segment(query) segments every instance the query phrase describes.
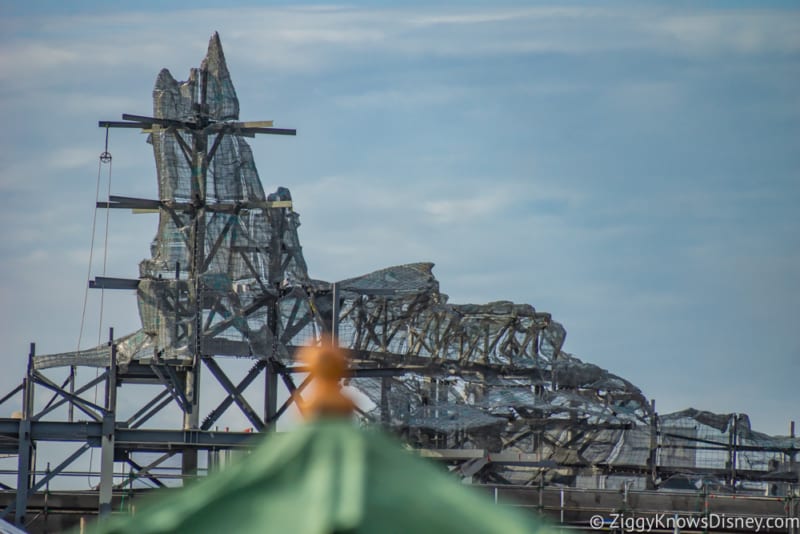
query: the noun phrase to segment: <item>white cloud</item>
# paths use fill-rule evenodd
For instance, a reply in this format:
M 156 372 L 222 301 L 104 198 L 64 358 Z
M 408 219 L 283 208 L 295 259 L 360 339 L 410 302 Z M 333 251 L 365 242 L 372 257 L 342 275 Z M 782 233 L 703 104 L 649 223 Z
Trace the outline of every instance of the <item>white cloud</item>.
M 7 83 L 22 75 L 32 76 L 46 74 L 56 67 L 68 66 L 78 61 L 80 56 L 75 52 L 54 44 L 39 42 L 18 41 L 2 47 L 0 55 L 0 79 Z
M 98 153 L 84 146 L 78 146 L 76 147 L 66 147 L 57 149 L 48 153 L 46 162 L 48 167 L 54 171 L 76 169 L 84 169 L 91 168 L 93 164 L 96 164 L 98 157 Z
M 800 22 L 796 16 L 787 16 L 783 11 L 755 10 L 737 10 L 730 12 L 714 12 L 704 11 L 688 14 L 679 13 L 664 17 L 654 18 L 648 21 L 643 21 L 644 28 L 653 32 L 664 43 L 679 47 L 686 51 L 710 54 L 733 53 L 765 53 L 769 52 L 790 53 L 800 51 Z
M 741 13 L 696 10 L 632 8 L 494 8 L 440 8 L 383 10 L 351 8 L 312 9 L 256 8 L 182 10 L 162 13 L 130 12 L 108 15 L 52 16 L 36 21 L 46 41 L 14 38 L 14 30 L 30 22 L 20 17 L 5 26 L 10 34 L 0 49 L 0 78 L 12 85 L 27 80 L 55 79 L 88 66 L 99 69 L 181 64 L 203 50 L 207 33 L 219 28 L 230 52 L 236 51 L 235 63 L 243 62 L 284 71 L 306 71 L 331 67 L 334 56 L 341 62 L 343 54 L 363 54 L 365 46 L 374 52 L 463 57 L 545 52 L 571 54 L 586 54 L 612 50 L 653 50 L 705 54 L 787 52 L 800 50 L 800 22 L 777 11 L 763 10 Z M 69 28 L 93 28 L 89 33 L 70 32 Z
M 433 218 L 436 223 L 454 223 L 466 221 L 471 221 L 473 224 L 489 215 L 500 216 L 503 208 L 510 203 L 513 198 L 513 192 L 509 190 L 494 190 L 464 198 L 443 198 L 432 200 L 426 200 L 422 202 L 422 208 L 425 213 Z
M 603 9 L 580 7 L 536 7 L 520 9 L 516 8 L 504 8 L 500 7 L 492 9 L 474 9 L 470 12 L 465 12 L 425 14 L 411 17 L 410 22 L 416 25 L 424 26 L 457 25 L 473 25 L 502 22 L 516 22 L 523 19 L 528 20 L 554 19 L 559 20 L 606 15 L 607 11 Z
M 372 90 L 350 94 L 335 96 L 334 101 L 343 107 L 350 108 L 396 109 L 399 107 L 419 109 L 421 107 L 431 107 L 452 104 L 463 100 L 478 93 L 478 88 L 459 85 L 449 85 L 433 86 L 427 85 L 423 87 L 404 90 L 396 89 Z

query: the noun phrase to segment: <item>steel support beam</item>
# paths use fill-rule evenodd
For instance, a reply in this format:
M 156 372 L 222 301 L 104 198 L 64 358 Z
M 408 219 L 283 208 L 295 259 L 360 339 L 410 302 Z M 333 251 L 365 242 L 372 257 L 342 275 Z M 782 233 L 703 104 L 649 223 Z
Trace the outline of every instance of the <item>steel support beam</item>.
M 334 346 L 338 346 L 339 326 L 339 321 L 340 305 L 339 301 L 338 288 L 336 283 L 331 283 L 331 290 L 332 308 L 331 317 L 331 342 Z
M 380 401 L 381 419 L 381 424 L 388 425 L 390 421 L 390 403 L 389 398 L 392 382 L 392 378 L 388 376 L 383 376 L 381 379 L 381 397 Z
M 264 416 L 266 421 L 268 421 L 267 425 L 268 430 L 274 431 L 276 427 L 276 414 L 278 410 L 277 401 L 278 373 L 275 365 L 272 361 L 268 361 L 265 371 L 265 403 Z
M 32 486 L 35 463 L 33 453 L 33 442 L 31 428 L 32 423 L 31 417 L 34 407 L 34 385 L 33 378 L 34 374 L 33 361 L 35 354 L 35 343 L 31 343 L 28 358 L 27 375 L 23 383 L 23 395 L 22 418 L 18 421 L 19 425 L 17 433 L 18 447 L 17 493 L 15 503 L 15 525 L 24 527 L 27 508 L 28 493 Z M 8 511 L 4 510 L 3 516 Z
M 207 102 L 208 72 L 206 67 L 202 66 L 199 72 L 199 91 L 193 99 L 196 109 L 194 120 L 195 128 L 185 124 L 172 124 L 191 132 L 192 143 L 190 156 L 192 173 L 190 181 L 192 200 L 195 208 L 191 211 L 190 239 L 189 290 L 190 306 L 194 317 L 190 324 L 189 337 L 191 345 L 192 363 L 185 376 L 185 395 L 187 403 L 184 407 L 183 429 L 188 430 L 199 428 L 199 404 L 201 359 L 203 355 L 203 292 L 204 288 L 202 276 L 206 262 L 205 246 L 206 230 L 206 193 L 208 160 L 208 134 L 204 128 L 209 125 Z M 186 476 L 195 476 L 197 472 L 197 451 L 187 450 L 182 454 L 182 473 Z M 142 121 L 142 117 L 123 115 L 123 119 Z M 175 131 L 174 138 L 181 140 L 180 132 Z
M 113 341 L 113 329 L 110 329 L 109 338 L 109 343 L 111 347 L 111 361 L 107 373 L 106 388 L 105 411 L 102 422 L 101 453 L 101 478 L 99 492 L 99 516 L 110 515 L 114 472 L 115 433 L 116 389 L 117 366 L 116 361 L 116 346 Z
M 31 431 L 31 420 L 24 418 L 19 422 L 18 443 L 18 460 L 17 483 L 17 489 L 15 505 L 15 524 L 20 527 L 24 528 L 28 494 L 31 486 L 30 482 L 33 469 L 33 463 Z
M 195 449 L 230 448 L 246 447 L 255 434 L 246 432 L 225 432 L 200 430 L 128 429 L 117 425 L 115 431 L 115 446 L 117 450 L 129 450 L 139 447 L 143 450 L 151 451 L 194 448 Z M 30 426 L 23 425 L 23 420 L 4 418 L 0 420 L 0 436 L 16 440 L 21 435 L 28 435 L 30 444 L 37 441 L 64 442 L 84 442 L 96 447 L 100 447 L 104 429 L 102 422 L 88 421 L 69 422 L 53 421 L 30 421 Z

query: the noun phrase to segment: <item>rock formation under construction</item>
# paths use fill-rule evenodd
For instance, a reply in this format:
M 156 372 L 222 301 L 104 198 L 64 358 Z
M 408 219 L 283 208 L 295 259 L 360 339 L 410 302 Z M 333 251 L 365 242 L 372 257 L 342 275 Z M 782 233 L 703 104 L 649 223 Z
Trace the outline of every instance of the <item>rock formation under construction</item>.
M 133 364 L 189 376 L 174 387 L 185 391 L 183 411 L 191 412 L 192 395 L 199 395 L 199 386 L 192 387 L 191 370 L 205 360 L 228 356 L 250 358 L 284 368 L 292 366 L 295 349 L 333 332 L 339 344 L 351 351 L 354 374 L 349 383 L 367 398 L 362 404 L 364 419 L 385 425 L 413 446 L 462 460 L 461 473 L 483 481 L 528 484 L 557 480 L 575 485 L 594 473 L 637 475 L 654 487 L 676 472 L 706 471 L 729 483 L 777 470 L 800 446 L 798 438 L 768 436 L 751 431 L 746 415 L 722 415 L 692 410 L 657 416 L 642 391 L 627 380 L 563 351 L 566 328 L 531 305 L 501 301 L 484 304 L 452 304 L 440 289 L 429 262 L 410 263 L 331 283 L 310 278 L 299 240 L 300 215 L 293 210 L 290 191 L 280 186 L 272 195 L 264 192 L 247 139 L 259 133 L 286 133 L 265 122 L 239 122 L 239 105 L 219 40 L 215 34 L 200 69 L 192 69 L 188 81 L 177 82 L 166 69 L 159 73 L 153 94 L 153 117 L 124 116 L 130 125 L 148 131 L 157 164 L 158 200 L 112 197 L 103 207 L 157 210 L 159 220 L 151 257 L 141 261 L 139 279 L 122 286 L 137 290 L 142 329 L 116 339 L 116 364 L 122 370 Z M 105 345 L 87 350 L 37 356 L 33 360 L 36 370 L 65 366 L 110 366 L 111 348 Z M 196 414 L 186 422 L 190 427 L 207 428 Z

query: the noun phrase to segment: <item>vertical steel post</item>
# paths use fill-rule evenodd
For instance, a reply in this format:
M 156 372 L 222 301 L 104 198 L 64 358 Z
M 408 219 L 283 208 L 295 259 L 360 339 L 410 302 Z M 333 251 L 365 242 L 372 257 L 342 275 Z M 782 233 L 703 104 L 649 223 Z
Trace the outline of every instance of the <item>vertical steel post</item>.
M 436 379 L 434 383 L 435 383 L 437 391 L 436 392 L 436 407 L 435 411 L 437 419 L 446 414 L 446 409 L 445 407 L 448 401 L 448 385 L 446 379 Z M 448 448 L 448 435 L 446 431 L 436 433 L 437 448 Z M 440 405 L 442 409 L 440 412 Z
M 175 346 L 178 346 L 178 340 L 180 329 L 180 305 L 179 307 L 180 299 L 180 262 L 176 262 L 175 267 L 175 292 L 174 296 L 175 308 L 174 319 L 175 321 L 173 337 L 174 335 L 173 342 Z
M 381 397 L 380 401 L 381 419 L 381 423 L 385 426 L 389 425 L 391 419 L 390 414 L 390 400 L 389 396 L 391 391 L 392 379 L 390 376 L 385 376 L 381 378 Z
M 331 286 L 332 310 L 331 323 L 331 341 L 333 346 L 338 346 L 339 328 L 339 301 L 338 288 L 336 283 L 332 283 Z
M 18 457 L 17 490 L 15 505 L 15 524 L 20 527 L 25 527 L 25 518 L 29 491 L 32 486 L 32 478 L 35 466 L 33 460 L 33 444 L 31 438 L 31 419 L 34 409 L 34 376 L 33 361 L 35 354 L 35 343 L 31 343 L 30 347 L 26 377 L 23 381 L 23 393 L 22 416 L 19 424 L 18 443 Z
M 112 495 L 114 468 L 115 426 L 117 367 L 117 358 L 116 345 L 113 338 L 113 328 L 109 328 L 110 361 L 106 378 L 105 407 L 102 423 L 101 454 L 101 476 L 99 492 L 99 516 L 110 516 Z
M 283 266 L 284 208 L 268 208 L 267 213 L 270 229 L 269 257 L 268 268 L 268 286 L 275 291 L 275 296 L 268 311 L 267 324 L 270 340 L 270 352 L 265 370 L 264 419 L 267 424 L 266 430 L 275 430 L 277 423 L 274 419 L 278 408 L 277 398 L 278 380 L 277 367 L 273 362 L 277 361 L 279 354 L 279 347 L 281 332 L 280 310 L 281 285 L 285 277 Z
M 275 431 L 277 422 L 275 418 L 278 408 L 277 396 L 278 382 L 278 374 L 275 366 L 270 359 L 265 368 L 265 388 L 264 411 L 265 413 L 264 420 L 266 424 L 265 430 L 270 431 Z
M 656 403 L 655 399 L 651 399 L 651 410 L 650 433 L 650 442 L 648 462 L 649 463 L 650 473 L 646 481 L 646 488 L 652 490 L 656 489 L 656 484 L 658 471 L 657 466 L 657 422 Z
M 789 484 L 788 499 L 789 497 L 789 512 L 794 521 L 800 521 L 800 506 L 796 497 L 794 484 Z M 796 460 L 797 449 L 793 448 L 791 453 L 787 455 L 791 472 L 797 473 Z M 789 435 L 793 440 L 796 436 L 795 423 L 793 419 L 790 423 Z M 790 528 L 790 533 L 795 534 L 800 531 L 793 522 Z
M 384 297 L 382 304 L 382 313 L 383 323 L 381 329 L 382 334 L 381 337 L 381 352 L 388 352 L 388 323 L 389 325 L 388 316 L 388 297 Z
M 739 414 L 733 414 L 732 417 L 731 428 L 729 436 L 729 473 L 731 489 L 735 492 L 736 490 L 736 476 L 737 452 L 738 430 L 738 426 Z
M 184 412 L 184 430 L 190 430 L 199 428 L 199 387 L 201 360 L 200 354 L 195 354 L 193 358 L 191 366 L 185 373 L 185 394 L 188 404 Z M 184 449 L 182 455 L 182 474 L 185 476 L 196 476 L 198 463 L 198 453 L 196 449 Z
M 75 388 L 76 372 L 76 367 L 74 366 L 70 366 L 69 381 L 69 392 L 74 395 Z M 71 399 L 68 403 L 68 421 L 73 423 L 74 417 L 74 405 Z
M 185 374 L 185 395 L 188 402 L 184 412 L 184 429 L 189 430 L 199 428 L 199 394 L 201 359 L 203 355 L 203 269 L 205 262 L 205 237 L 207 146 L 208 134 L 203 131 L 208 122 L 208 112 L 206 103 L 208 71 L 204 68 L 199 71 L 199 88 L 195 86 L 195 107 L 196 129 L 192 129 L 192 166 L 191 189 L 193 208 L 192 214 L 189 287 L 191 308 L 194 315 L 192 323 L 190 340 L 193 344 L 192 362 Z M 197 451 L 193 449 L 185 449 L 182 454 L 182 474 L 192 476 L 197 475 Z
M 44 522 L 46 526 L 48 521 L 49 507 L 50 483 L 50 477 L 51 471 L 50 466 L 50 462 L 47 462 L 45 476 L 47 480 L 45 487 L 44 498 L 44 506 L 43 508 Z
M 543 473 L 540 473 L 539 483 L 538 490 L 538 508 L 539 516 L 543 516 L 544 514 L 543 496 L 544 486 L 544 477 Z

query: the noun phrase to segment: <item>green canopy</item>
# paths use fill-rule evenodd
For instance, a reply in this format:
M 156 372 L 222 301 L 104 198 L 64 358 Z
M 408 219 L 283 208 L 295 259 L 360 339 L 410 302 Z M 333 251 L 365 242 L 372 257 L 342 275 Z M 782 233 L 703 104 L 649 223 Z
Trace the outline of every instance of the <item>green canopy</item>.
M 101 533 L 207 532 L 235 534 L 272 532 L 300 534 L 324 534 L 337 532 L 424 533 L 464 532 L 477 533 L 518 533 L 549 532 L 550 528 L 514 508 L 498 506 L 472 489 L 461 484 L 434 465 L 403 450 L 392 440 L 373 430 L 361 430 L 344 420 L 328 420 L 307 424 L 291 432 L 272 434 L 247 457 L 221 472 L 203 479 L 181 490 L 154 494 L 148 505 L 140 507 L 134 516 L 118 516 L 92 525 L 88 532 Z

